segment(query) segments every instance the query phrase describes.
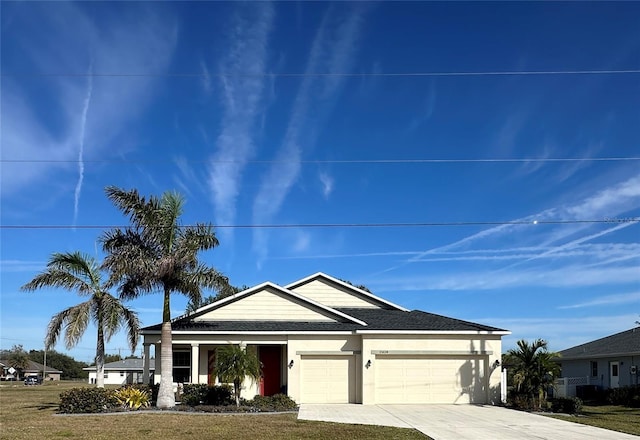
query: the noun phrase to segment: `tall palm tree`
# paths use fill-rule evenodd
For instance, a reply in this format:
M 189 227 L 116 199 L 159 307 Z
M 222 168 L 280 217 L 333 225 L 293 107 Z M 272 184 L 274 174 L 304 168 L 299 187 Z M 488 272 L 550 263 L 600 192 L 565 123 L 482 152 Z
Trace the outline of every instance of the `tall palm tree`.
M 63 328 L 65 329 L 65 346 L 69 350 L 80 341 L 91 320 L 97 326 L 97 344 L 95 360 L 98 387 L 104 387 L 104 357 L 105 345 L 115 333 L 123 327 L 126 329 L 130 347 L 133 353 L 137 344 L 140 325 L 137 314 L 126 307 L 120 300 L 109 293 L 106 283 L 102 281 L 100 268 L 95 259 L 78 251 L 73 253 L 53 253 L 47 265 L 47 269 L 21 288 L 26 291 L 32 291 L 45 287 L 57 287 L 76 291 L 81 296 L 90 297 L 87 301 L 68 308 L 53 316 L 48 326 L 45 341 L 45 347 L 48 351 L 55 345 Z
M 548 351 L 547 346 L 547 340 L 538 339 L 531 343 L 521 339 L 517 343 L 518 348 L 508 350 L 503 359 L 503 363 L 512 373 L 512 379 L 515 386 L 516 393 L 524 396 L 531 407 L 536 406 L 540 407 L 545 397 L 547 387 L 552 386 L 554 379 L 560 374 L 560 365 L 552 360 L 558 357 L 557 353 Z
M 240 405 L 241 384 L 247 376 L 254 381 L 259 381 L 261 374 L 261 370 L 260 363 L 256 355 L 237 345 L 230 345 L 221 347 L 216 350 L 216 365 L 215 370 L 217 375 L 223 383 L 233 383 L 234 387 L 234 394 L 237 406 Z
M 173 390 L 173 361 L 170 301 L 172 292 L 186 295 L 190 301 L 196 304 L 200 303 L 202 288 L 223 289 L 228 283 L 228 279 L 214 269 L 199 262 L 198 255 L 200 251 L 211 249 L 219 244 L 211 225 L 199 224 L 183 227 L 180 223 L 180 217 L 183 211 L 184 200 L 178 193 L 166 192 L 160 198 L 152 196 L 147 199 L 141 196 L 135 189 L 127 191 L 111 186 L 106 188 L 107 197 L 120 211 L 130 219 L 131 227 L 123 229 L 118 228 L 104 233 L 101 239 L 106 255 L 104 266 L 112 274 L 111 283 L 119 284 L 121 298 L 133 298 L 140 295 L 159 291 L 163 292 L 163 308 L 161 338 L 161 379 L 157 402 L 158 408 L 170 408 L 176 405 Z

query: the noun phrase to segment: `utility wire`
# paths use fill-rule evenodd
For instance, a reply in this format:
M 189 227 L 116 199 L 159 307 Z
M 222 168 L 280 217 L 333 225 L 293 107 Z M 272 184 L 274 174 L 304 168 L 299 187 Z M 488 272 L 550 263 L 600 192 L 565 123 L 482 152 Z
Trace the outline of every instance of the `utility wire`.
M 290 160 L 248 160 L 244 161 L 236 160 L 210 160 L 206 159 L 196 160 L 185 160 L 181 162 L 194 163 L 222 163 L 273 164 L 287 164 L 291 163 L 312 164 L 418 164 L 441 163 L 540 163 L 567 162 L 606 162 L 639 161 L 640 157 L 593 157 L 591 158 L 488 158 L 484 159 L 478 158 L 471 158 L 455 159 L 451 158 L 435 159 L 337 159 L 313 159 L 296 161 Z M 113 163 L 117 164 L 138 163 L 150 163 L 154 164 L 173 163 L 176 160 L 164 159 L 100 159 L 90 160 L 84 159 L 82 163 Z M 0 159 L 0 163 L 79 163 L 79 159 Z
M 2 73 L 0 77 L 183 77 L 187 78 L 216 77 L 237 77 L 252 78 L 275 77 L 294 78 L 317 77 L 447 77 L 476 76 L 522 76 L 577 75 L 609 75 L 640 74 L 640 69 L 624 69 L 622 70 L 548 70 L 516 71 L 460 71 L 438 72 L 373 72 L 369 73 L 343 72 L 282 72 L 246 73 L 228 72 L 210 73 L 200 72 L 134 73 Z
M 226 225 L 215 225 L 214 227 L 220 229 L 276 229 L 299 228 L 381 228 L 436 227 L 481 226 L 510 225 L 536 225 L 589 224 L 632 223 L 640 223 L 640 217 L 630 217 L 626 218 L 612 218 L 581 220 L 554 220 L 500 221 L 474 221 L 452 222 L 377 223 L 325 223 L 293 224 L 248 224 Z M 130 228 L 130 225 L 0 225 L 0 229 L 25 229 L 29 230 L 42 229 L 103 229 Z M 180 225 L 181 228 L 187 228 L 195 225 Z

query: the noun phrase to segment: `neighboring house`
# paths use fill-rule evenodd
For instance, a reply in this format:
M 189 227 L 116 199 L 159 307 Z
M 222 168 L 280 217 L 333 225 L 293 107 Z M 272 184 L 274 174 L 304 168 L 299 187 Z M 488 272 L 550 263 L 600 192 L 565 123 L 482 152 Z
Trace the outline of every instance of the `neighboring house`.
M 0 367 L 2 371 L 0 373 L 0 380 L 6 381 L 7 380 L 22 380 L 27 377 L 32 376 L 42 378 L 43 373 L 45 366 L 39 363 L 29 360 L 28 367 L 20 371 L 16 371 L 13 375 L 10 371 L 10 362 L 7 360 L 0 360 Z M 60 380 L 62 371 L 47 366 L 46 369 L 45 380 Z
M 640 383 L 640 326 L 632 329 L 563 350 L 559 352 L 560 356 L 557 360 L 561 365 L 563 376 L 556 381 L 556 391 L 561 396 L 569 396 L 573 397 L 581 394 L 581 387 L 586 386 L 603 389 L 614 388 L 631 385 L 636 385 Z
M 317 273 L 283 287 L 266 282 L 201 308 L 172 322 L 173 349 L 174 353 L 173 374 L 175 382 L 217 384 L 218 380 L 214 374 L 216 348 L 228 344 L 240 344 L 257 355 L 262 365 L 263 377 L 257 385 L 245 380 L 243 395 L 248 398 L 257 394 L 268 395 L 284 392 L 299 403 L 358 403 L 367 404 L 390 403 L 499 403 L 501 380 L 501 337 L 510 333 L 501 329 L 415 310 L 411 311 L 323 273 Z M 160 324 L 143 328 L 145 358 L 149 359 L 149 347 L 154 343 L 156 358 L 160 352 Z M 157 367 L 155 380 L 159 382 L 160 372 Z
M 123 360 L 105 364 L 104 373 L 104 384 L 113 384 L 120 385 L 145 383 L 143 380 L 143 359 L 125 359 Z M 89 376 L 88 380 L 89 384 L 96 384 L 96 365 L 88 367 L 82 369 L 89 372 Z M 155 370 L 155 359 L 150 359 L 149 369 L 152 375 Z

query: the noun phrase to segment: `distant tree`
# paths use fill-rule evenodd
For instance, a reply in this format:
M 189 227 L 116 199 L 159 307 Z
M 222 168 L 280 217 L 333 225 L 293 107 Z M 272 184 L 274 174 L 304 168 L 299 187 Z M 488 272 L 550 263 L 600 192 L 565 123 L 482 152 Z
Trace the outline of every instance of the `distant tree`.
M 26 351 L 24 350 L 22 345 L 14 345 L 10 351 L 7 359 L 10 367 L 12 367 L 18 371 L 17 378 L 24 376 L 24 371 L 28 368 L 30 364 L 30 360 Z
M 88 378 L 88 371 L 82 369 L 89 366 L 86 362 L 80 362 L 69 356 L 58 352 L 54 350 L 47 351 L 46 365 L 49 370 L 49 368 L 61 371 L 61 379 L 65 380 L 82 379 Z M 42 364 L 44 364 L 44 350 L 30 350 L 29 357 L 32 361 Z
M 341 279 L 339 280 L 348 284 L 361 290 L 365 291 L 369 293 L 372 293 L 370 289 L 366 286 L 361 284 L 359 285 L 357 285 L 347 280 Z
M 547 351 L 547 341 L 539 339 L 531 343 L 521 339 L 517 343 L 518 349 L 509 349 L 503 358 L 503 363 L 512 374 L 512 382 L 515 387 L 515 394 L 524 397 L 530 408 L 540 408 L 546 397 L 546 391 L 560 374 L 560 365 L 552 359 L 559 357 L 558 353 Z
M 216 350 L 216 364 L 215 368 L 216 374 L 223 383 L 233 383 L 234 389 L 234 394 L 237 406 L 240 406 L 241 385 L 247 376 L 254 381 L 259 381 L 261 374 L 261 370 L 260 363 L 256 355 L 237 345 L 230 345 L 221 347 Z
M 124 229 L 114 229 L 105 233 L 101 238 L 104 250 L 107 254 L 104 265 L 112 273 L 111 282 L 120 284 L 120 296 L 127 299 L 145 294 L 161 292 L 163 297 L 160 361 L 161 378 L 156 404 L 158 408 L 170 408 L 175 406 L 175 396 L 173 390 L 173 355 L 170 300 L 172 294 L 179 293 L 184 295 L 195 304 L 200 304 L 202 288 L 223 289 L 228 283 L 228 279 L 214 269 L 200 262 L 198 253 L 217 247 L 218 241 L 211 224 L 199 224 L 184 227 L 179 220 L 183 212 L 184 200 L 180 193 L 166 192 L 160 197 L 151 196 L 147 199 L 134 190 L 128 191 L 112 186 L 106 188 L 107 198 L 130 220 L 131 226 Z
M 97 328 L 97 345 L 95 359 L 97 371 L 97 387 L 104 388 L 104 371 L 105 343 L 123 327 L 127 330 L 129 344 L 133 352 L 137 344 L 140 326 L 137 314 L 126 307 L 120 300 L 109 293 L 106 285 L 102 280 L 101 272 L 98 264 L 92 257 L 75 252 L 73 253 L 54 253 L 50 258 L 45 271 L 39 274 L 21 288 L 26 291 L 32 291 L 46 287 L 55 287 L 78 291 L 78 295 L 90 297 L 87 301 L 68 308 L 53 316 L 48 326 L 45 347 L 48 351 L 55 345 L 63 328 L 65 329 L 65 345 L 68 350 L 79 343 L 91 320 Z
M 224 287 L 220 290 L 218 294 L 214 295 L 210 295 L 200 300 L 199 304 L 195 304 L 191 299 L 187 304 L 185 311 L 186 315 L 194 312 L 198 309 L 207 305 L 215 302 L 243 291 L 249 289 L 249 286 L 243 285 L 239 287 L 229 285 Z
M 104 360 L 105 364 L 113 362 L 121 361 L 122 359 L 122 357 L 118 354 L 115 354 L 111 355 L 105 355 L 105 356 Z

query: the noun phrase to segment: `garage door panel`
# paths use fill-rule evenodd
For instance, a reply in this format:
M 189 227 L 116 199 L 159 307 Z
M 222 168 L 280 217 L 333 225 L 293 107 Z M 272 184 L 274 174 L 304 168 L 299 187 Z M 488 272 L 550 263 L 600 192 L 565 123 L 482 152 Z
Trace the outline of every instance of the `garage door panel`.
M 355 362 L 353 356 L 304 356 L 301 360 L 301 403 L 350 403 L 354 402 L 355 380 Z
M 376 360 L 376 384 L 375 399 L 377 403 L 443 403 L 447 404 L 464 403 L 486 403 L 485 375 L 484 371 L 486 358 L 481 356 L 452 358 L 416 356 L 412 357 L 400 356 L 379 356 Z

